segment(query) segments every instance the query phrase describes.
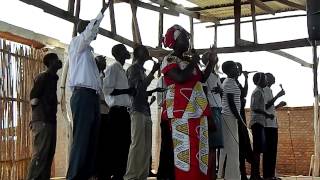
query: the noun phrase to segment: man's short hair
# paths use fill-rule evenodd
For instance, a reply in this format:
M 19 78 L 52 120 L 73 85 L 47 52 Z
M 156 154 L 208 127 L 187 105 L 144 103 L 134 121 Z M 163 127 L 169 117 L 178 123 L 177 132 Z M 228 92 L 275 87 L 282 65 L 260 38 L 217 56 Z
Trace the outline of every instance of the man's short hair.
M 86 28 L 90 22 L 91 21 L 83 20 L 79 20 L 77 24 L 77 31 L 78 33 L 82 33 Z
M 147 48 L 143 45 L 137 45 L 139 46 L 135 47 L 133 54 L 135 59 L 138 59 L 139 57 L 139 55 L 140 57 L 143 50 L 147 50 Z
M 43 62 L 46 67 L 49 67 L 50 63 L 50 61 L 52 61 L 54 59 L 58 59 L 58 55 L 55 53 L 50 53 L 46 54 L 43 58 Z
M 261 82 L 262 78 L 265 78 L 265 74 L 260 72 L 258 72 L 254 74 L 253 79 L 254 84 L 257 85 Z
M 122 52 L 122 49 L 126 49 L 126 47 L 122 44 L 118 44 L 112 47 L 112 55 L 115 57 L 120 55 L 118 54 Z
M 233 66 L 236 66 L 236 63 L 233 61 L 227 61 L 223 63 L 222 66 L 222 71 L 226 74 L 231 70 L 229 69 Z

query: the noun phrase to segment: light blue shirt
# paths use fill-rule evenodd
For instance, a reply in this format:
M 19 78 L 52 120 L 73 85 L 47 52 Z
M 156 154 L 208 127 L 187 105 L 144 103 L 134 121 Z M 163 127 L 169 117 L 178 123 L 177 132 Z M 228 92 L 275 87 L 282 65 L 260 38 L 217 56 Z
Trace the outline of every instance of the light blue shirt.
M 80 34 L 72 39 L 69 48 L 69 73 L 68 84 L 72 91 L 76 87 L 84 87 L 96 90 L 100 92 L 102 88 L 101 86 L 101 82 L 98 68 L 94 59 L 93 48 L 89 45 L 96 37 L 98 32 L 99 26 L 103 18 L 103 14 L 100 12 L 96 18 L 90 21 L 90 22 L 84 31 Z

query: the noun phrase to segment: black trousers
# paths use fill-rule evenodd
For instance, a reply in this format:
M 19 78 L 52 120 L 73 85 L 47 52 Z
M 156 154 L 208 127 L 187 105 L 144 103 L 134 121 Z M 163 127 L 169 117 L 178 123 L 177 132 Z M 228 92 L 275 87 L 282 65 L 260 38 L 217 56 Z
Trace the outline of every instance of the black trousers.
M 111 107 L 106 121 L 102 122 L 101 130 L 104 131 L 100 133 L 100 147 L 103 148 L 99 150 L 100 152 L 99 161 L 100 161 L 99 166 L 99 180 L 106 180 L 110 179 L 117 180 L 123 180 L 123 176 L 125 175 L 127 164 L 128 155 L 131 142 L 131 120 L 130 115 L 126 107 L 116 106 Z M 105 160 L 100 162 L 104 158 Z M 102 156 L 103 158 L 100 158 Z
M 110 137 L 112 137 L 112 128 L 110 124 L 109 114 L 101 114 L 100 130 L 99 135 L 98 149 L 97 160 L 97 176 L 99 180 L 108 180 L 110 179 L 112 174 L 111 170 L 112 168 L 112 164 L 110 161 L 111 154 Z
M 67 175 L 67 180 L 86 180 L 95 175 L 96 175 L 96 156 L 97 152 L 98 138 L 100 122 L 100 102 L 99 95 L 93 90 L 85 88 L 77 89 L 74 90 L 70 101 L 73 118 L 73 141 L 71 147 L 70 155 L 69 164 Z
M 264 154 L 263 155 L 263 177 L 266 178 L 275 177 L 275 173 L 277 154 L 278 136 L 278 128 L 274 128 L 266 127 L 265 130 L 265 135 L 266 143 L 265 141 L 266 147 L 265 145 L 266 150 Z
M 167 121 L 161 121 L 160 125 L 161 129 L 161 143 L 160 158 L 157 176 L 157 179 L 161 180 L 162 179 L 170 180 L 174 180 L 174 168 L 175 170 L 174 163 L 174 154 L 173 149 L 172 134 L 170 126 L 169 120 L 165 120 Z
M 32 143 L 33 149 L 31 161 L 29 167 L 27 178 L 27 180 L 48 180 L 50 179 L 51 171 L 51 167 L 53 159 L 55 153 L 56 143 L 56 134 L 57 130 L 56 125 L 55 123 L 47 123 L 40 121 L 36 121 L 38 122 L 33 122 L 30 124 L 31 126 L 32 135 L 33 139 Z
M 253 151 L 251 147 L 249 136 L 247 128 L 243 122 L 239 121 L 238 122 L 238 126 L 239 144 L 239 158 L 240 168 L 240 172 L 242 176 L 246 176 L 246 168 L 245 164 L 246 160 L 250 163 L 252 163 L 253 159 Z

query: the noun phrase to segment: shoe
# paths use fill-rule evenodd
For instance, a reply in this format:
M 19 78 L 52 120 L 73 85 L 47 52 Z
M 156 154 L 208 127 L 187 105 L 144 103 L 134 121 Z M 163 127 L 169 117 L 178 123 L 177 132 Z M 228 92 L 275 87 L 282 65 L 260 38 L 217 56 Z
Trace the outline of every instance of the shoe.
M 250 180 L 264 180 L 262 177 L 258 176 L 252 176 L 251 175 Z
M 248 180 L 247 176 L 245 175 L 241 175 L 241 180 Z

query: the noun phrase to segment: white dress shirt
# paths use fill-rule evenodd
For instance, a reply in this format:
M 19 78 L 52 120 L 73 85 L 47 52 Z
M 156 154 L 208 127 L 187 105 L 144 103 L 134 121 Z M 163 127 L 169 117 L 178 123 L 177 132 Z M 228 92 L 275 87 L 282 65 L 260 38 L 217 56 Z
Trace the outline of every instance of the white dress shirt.
M 212 92 L 213 89 L 219 86 L 221 88 L 222 86 L 220 80 L 220 78 L 218 74 L 210 73 L 210 75 L 207 80 L 207 86 L 208 90 L 207 95 L 210 107 L 222 107 L 222 103 L 220 94 Z
M 128 94 L 125 94 L 114 96 L 109 95 L 112 93 L 114 89 L 127 89 L 129 88 L 128 81 L 125 70 L 124 70 L 122 66 L 119 62 L 116 62 L 106 68 L 105 73 L 105 77 L 103 80 L 103 92 L 105 96 L 105 100 L 108 105 L 110 108 L 114 106 L 120 106 L 131 107 L 131 102 L 130 98 Z
M 72 91 L 76 87 L 84 87 L 93 89 L 101 92 L 101 84 L 99 75 L 99 71 L 95 62 L 93 52 L 93 48 L 89 45 L 94 39 L 97 35 L 100 24 L 103 18 L 103 14 L 100 12 L 96 19 L 91 20 L 84 31 L 77 36 L 73 38 L 70 44 L 69 49 L 69 73 L 68 84 Z

